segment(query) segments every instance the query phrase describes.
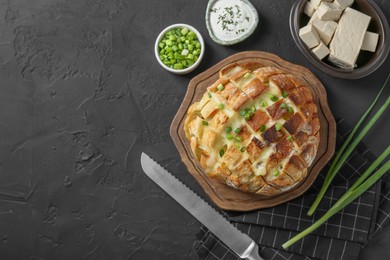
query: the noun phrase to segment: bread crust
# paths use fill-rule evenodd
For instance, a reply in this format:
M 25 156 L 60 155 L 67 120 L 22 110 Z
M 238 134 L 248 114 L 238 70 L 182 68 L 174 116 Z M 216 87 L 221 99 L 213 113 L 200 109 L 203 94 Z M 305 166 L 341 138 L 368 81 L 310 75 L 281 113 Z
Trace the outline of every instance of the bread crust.
M 305 179 L 308 173 L 308 169 L 315 159 L 320 138 L 321 125 L 318 116 L 316 103 L 309 88 L 295 77 L 277 68 L 254 62 L 233 63 L 221 69 L 219 73 L 219 79 L 210 86 L 200 100 L 192 104 L 188 110 L 184 126 L 185 133 L 195 157 L 208 176 L 224 183 L 229 186 L 242 191 L 265 196 L 274 196 L 286 191 Z

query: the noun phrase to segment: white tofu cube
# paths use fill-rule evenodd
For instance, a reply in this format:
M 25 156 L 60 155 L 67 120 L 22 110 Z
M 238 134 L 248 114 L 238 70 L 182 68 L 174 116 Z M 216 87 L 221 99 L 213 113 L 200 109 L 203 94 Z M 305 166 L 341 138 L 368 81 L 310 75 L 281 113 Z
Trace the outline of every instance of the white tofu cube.
M 337 5 L 333 3 L 329 3 L 325 2 L 323 3 L 321 3 L 315 13 L 318 17 L 320 20 L 327 21 L 331 20 L 333 21 L 337 21 L 340 17 L 342 13 L 343 10 Z
M 314 6 L 309 2 L 311 1 L 308 1 L 305 6 L 304 8 L 304 12 L 307 16 L 312 17 L 313 13 L 314 15 L 315 10 Z
M 327 56 L 328 54 L 329 56 L 330 51 L 326 45 L 322 42 L 320 42 L 320 44 L 316 47 L 312 49 L 312 52 L 321 60 Z
M 343 11 L 336 5 L 337 4 L 324 2 L 320 4 L 320 5 L 314 13 L 310 19 L 308 23 L 312 23 L 316 20 L 329 21 L 331 20 L 336 21 L 340 18 L 340 16 Z
M 370 22 L 371 17 L 351 8 L 347 7 L 341 17 L 333 38 L 330 43 L 329 47 L 330 51 L 329 60 L 330 61 L 340 67 L 344 68 L 353 69 L 356 65 L 356 61 L 360 51 L 363 41 L 364 36 Z
M 354 1 L 355 0 L 334 0 L 334 3 L 338 5 L 342 10 L 346 9 L 347 7 L 351 7 Z
M 317 20 L 312 23 L 315 28 L 317 31 L 322 41 L 327 45 L 328 45 L 331 40 L 334 33 L 336 29 L 338 24 L 336 22 L 332 21 L 325 21 Z
M 299 35 L 302 40 L 310 49 L 317 46 L 319 44 L 320 40 L 320 38 L 317 32 L 313 26 L 312 24 L 309 24 L 304 27 L 302 27 L 299 31 Z
M 315 12 L 319 19 L 325 21 L 330 21 L 328 20 L 337 21 L 340 17 L 341 15 L 343 10 L 337 5 L 333 3 L 324 2 L 320 4 L 320 5 Z
M 375 52 L 378 43 L 379 35 L 376 33 L 366 31 L 365 36 L 364 36 L 362 45 L 361 50 L 367 50 L 365 51 Z
M 323 2 L 333 2 L 333 0 L 310 0 L 311 5 L 316 9 L 317 9 L 319 5 Z
M 320 20 L 317 15 L 315 11 L 314 13 L 310 19 L 308 23 L 309 24 L 311 24 L 318 20 Z

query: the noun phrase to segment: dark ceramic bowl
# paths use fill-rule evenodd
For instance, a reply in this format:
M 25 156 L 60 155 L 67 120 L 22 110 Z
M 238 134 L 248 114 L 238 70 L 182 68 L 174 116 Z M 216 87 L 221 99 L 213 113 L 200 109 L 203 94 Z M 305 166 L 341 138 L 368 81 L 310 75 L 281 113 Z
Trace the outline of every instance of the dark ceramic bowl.
M 360 52 L 357 62 L 357 67 L 354 69 L 343 69 L 336 66 L 331 63 L 325 57 L 323 60 L 319 60 L 311 51 L 299 37 L 299 29 L 308 23 L 309 19 L 303 12 L 307 0 L 298 0 L 293 5 L 290 15 L 290 29 L 293 38 L 298 47 L 307 59 L 317 68 L 323 72 L 334 77 L 349 79 L 356 79 L 364 77 L 375 71 L 386 59 L 389 53 L 390 45 L 390 29 L 386 17 L 380 9 L 378 5 L 372 0 L 355 0 L 352 8 L 357 10 L 371 17 L 371 21 L 367 30 L 379 34 L 379 39 L 376 51 L 374 53 L 365 51 Z

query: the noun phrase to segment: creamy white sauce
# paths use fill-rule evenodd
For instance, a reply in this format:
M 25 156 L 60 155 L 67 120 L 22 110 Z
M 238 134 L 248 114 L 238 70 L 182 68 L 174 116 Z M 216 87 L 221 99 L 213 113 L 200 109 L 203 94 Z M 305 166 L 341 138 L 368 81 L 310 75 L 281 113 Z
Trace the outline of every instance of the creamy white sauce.
M 249 31 L 254 22 L 254 19 L 252 11 L 248 5 L 244 2 L 240 0 L 221 0 L 215 2 L 211 9 L 210 14 L 210 25 L 213 32 L 215 36 L 221 40 L 226 40 L 231 41 L 240 38 L 244 34 Z

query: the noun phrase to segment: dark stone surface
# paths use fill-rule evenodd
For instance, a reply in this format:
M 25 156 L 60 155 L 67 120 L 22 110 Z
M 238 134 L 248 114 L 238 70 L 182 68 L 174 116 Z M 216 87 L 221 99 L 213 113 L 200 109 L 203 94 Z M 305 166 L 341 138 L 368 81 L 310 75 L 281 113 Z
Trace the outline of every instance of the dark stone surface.
M 207 1 L 173 0 L 168 1 L 82 0 L 20 0 L 10 1 L 0 0 L 0 164 L 0 259 L 192 259 L 190 252 L 200 224 L 142 174 L 139 161 L 140 151 L 146 151 L 202 196 L 205 196 L 183 165 L 169 135 L 169 126 L 184 95 L 190 78 L 231 54 L 245 50 L 260 50 L 272 52 L 292 62 L 306 66 L 314 72 L 327 88 L 330 105 L 335 117 L 344 117 L 351 125 L 356 121 L 375 96 L 389 69 L 389 58 L 374 74 L 359 80 L 346 80 L 329 77 L 312 67 L 295 46 L 289 31 L 288 18 L 293 1 L 271 0 L 252 1 L 260 14 L 260 25 L 253 35 L 244 42 L 231 47 L 223 47 L 214 43 L 207 34 L 204 18 Z M 179 22 L 191 24 L 203 34 L 206 44 L 206 55 L 199 68 L 188 76 L 177 76 L 164 71 L 154 58 L 153 47 L 155 39 L 160 31 L 167 26 Z M 388 227 L 362 250 L 361 259 L 389 259 L 390 228 Z M 390 122 L 385 114 L 365 140 L 377 155 L 389 144 Z M 376 0 L 386 15 L 390 18 L 390 3 L 385 0 Z

